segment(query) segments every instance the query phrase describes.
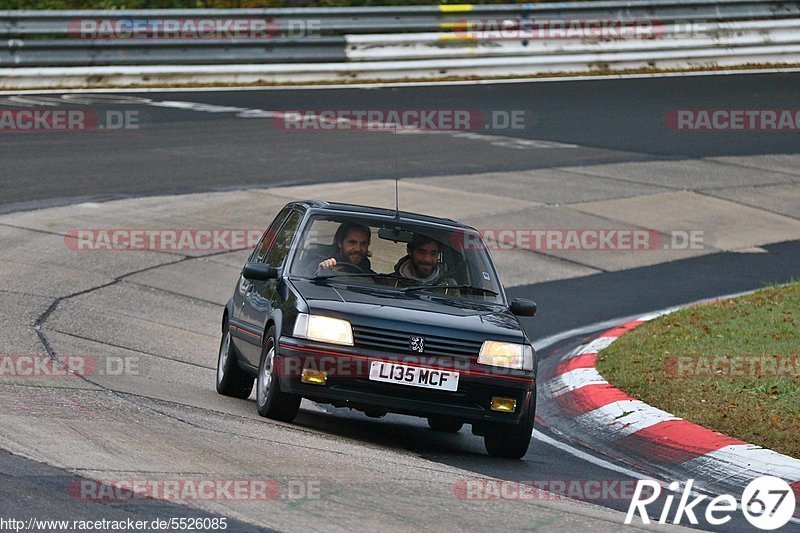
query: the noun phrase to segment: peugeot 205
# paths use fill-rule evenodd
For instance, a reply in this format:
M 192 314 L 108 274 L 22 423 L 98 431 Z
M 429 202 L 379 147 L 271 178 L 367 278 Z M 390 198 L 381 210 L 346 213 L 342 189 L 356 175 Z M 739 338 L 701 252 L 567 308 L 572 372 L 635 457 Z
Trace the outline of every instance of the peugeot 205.
M 390 412 L 426 418 L 434 431 L 457 432 L 468 422 L 474 434 L 482 436 L 489 455 L 521 459 L 528 450 L 534 422 L 536 363 L 534 350 L 517 317 L 535 315 L 536 303 L 521 299 L 508 300 L 487 247 L 478 231 L 456 221 L 394 210 L 310 200 L 287 204 L 278 214 L 248 258 L 224 311 L 216 380 L 219 394 L 248 399 L 255 381 L 257 413 L 265 417 L 290 422 L 296 417 L 302 399 L 356 409 L 376 418 Z

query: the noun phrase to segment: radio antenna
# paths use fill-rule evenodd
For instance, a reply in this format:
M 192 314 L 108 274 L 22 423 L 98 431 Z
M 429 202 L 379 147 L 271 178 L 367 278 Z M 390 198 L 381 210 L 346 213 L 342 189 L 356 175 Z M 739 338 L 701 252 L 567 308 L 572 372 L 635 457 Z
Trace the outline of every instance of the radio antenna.
M 396 155 L 395 160 L 395 193 L 396 205 L 395 220 L 400 220 L 399 209 L 399 204 L 398 181 L 398 159 Z M 394 132 L 397 136 L 397 124 L 395 123 L 394 128 Z
M 396 208 L 395 219 L 399 219 L 400 218 L 399 211 L 399 204 L 398 183 L 398 179 L 396 175 L 395 178 L 395 190 Z M 397 164 L 396 162 L 396 166 L 397 168 Z

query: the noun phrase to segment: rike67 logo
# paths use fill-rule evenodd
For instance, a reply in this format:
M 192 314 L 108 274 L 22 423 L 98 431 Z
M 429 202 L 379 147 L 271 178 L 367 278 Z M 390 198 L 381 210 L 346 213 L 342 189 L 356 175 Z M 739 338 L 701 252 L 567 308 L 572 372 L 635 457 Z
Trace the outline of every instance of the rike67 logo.
M 724 525 L 730 521 L 734 512 L 740 509 L 748 523 L 761 530 L 775 530 L 784 526 L 791 520 L 795 509 L 796 498 L 791 486 L 784 480 L 770 476 L 762 476 L 751 481 L 744 490 L 739 503 L 734 496 L 728 494 L 716 496 L 705 503 L 705 511 L 703 516 L 708 524 L 715 526 Z M 680 485 L 677 481 L 670 483 L 661 513 L 657 521 L 661 525 L 670 522 L 674 500 L 678 502 L 671 520 L 671 524 L 680 524 L 684 519 L 693 525 L 698 525 L 699 505 L 710 497 L 693 492 L 694 479 L 689 479 L 679 494 Z M 663 492 L 661 486 L 657 481 L 639 479 L 624 522 L 630 525 L 638 512 L 642 524 L 651 524 L 647 506 L 657 501 Z

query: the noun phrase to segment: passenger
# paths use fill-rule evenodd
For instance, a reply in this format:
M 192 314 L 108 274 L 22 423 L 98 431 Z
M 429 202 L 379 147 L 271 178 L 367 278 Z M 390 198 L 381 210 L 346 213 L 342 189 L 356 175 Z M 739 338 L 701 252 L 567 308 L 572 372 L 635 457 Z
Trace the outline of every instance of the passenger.
M 439 258 L 441 247 L 440 243 L 434 239 L 422 234 L 415 234 L 412 239 L 407 245 L 407 255 L 400 259 L 395 266 L 394 273 L 405 278 L 414 280 L 424 284 L 438 285 L 440 284 L 455 285 L 456 281 L 452 278 L 442 278 L 444 273 Z
M 349 263 L 356 266 L 365 273 L 374 273 L 371 268 L 369 247 L 371 238 L 371 232 L 368 226 L 363 225 L 352 222 L 345 222 L 340 225 L 335 234 L 333 246 L 337 249 L 335 256 L 320 261 L 318 265 L 318 269 L 331 270 L 339 263 Z

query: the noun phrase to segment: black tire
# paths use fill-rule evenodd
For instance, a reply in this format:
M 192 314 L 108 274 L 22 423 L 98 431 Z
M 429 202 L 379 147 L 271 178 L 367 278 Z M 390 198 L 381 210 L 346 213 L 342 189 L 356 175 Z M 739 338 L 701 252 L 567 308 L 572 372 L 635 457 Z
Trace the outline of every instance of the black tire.
M 256 404 L 259 415 L 272 419 L 287 422 L 292 422 L 298 413 L 301 400 L 301 396 L 282 392 L 280 386 L 274 363 L 275 353 L 275 329 L 273 325 L 267 332 L 263 346 L 256 382 Z
M 532 438 L 533 425 L 535 412 L 535 391 L 533 391 L 529 410 L 519 425 L 494 425 L 487 428 L 484 438 L 484 442 L 487 453 L 491 456 L 515 459 L 520 459 L 526 455 Z
M 435 431 L 450 433 L 456 433 L 460 431 L 464 423 L 456 419 L 441 417 L 428 417 L 428 424 L 431 429 Z
M 227 323 L 226 323 L 223 330 L 220 346 L 218 358 L 216 382 L 216 389 L 219 394 L 244 399 L 248 398 L 252 391 L 254 381 L 254 377 L 241 369 L 238 364 L 236 353 L 231 341 L 231 337 Z

